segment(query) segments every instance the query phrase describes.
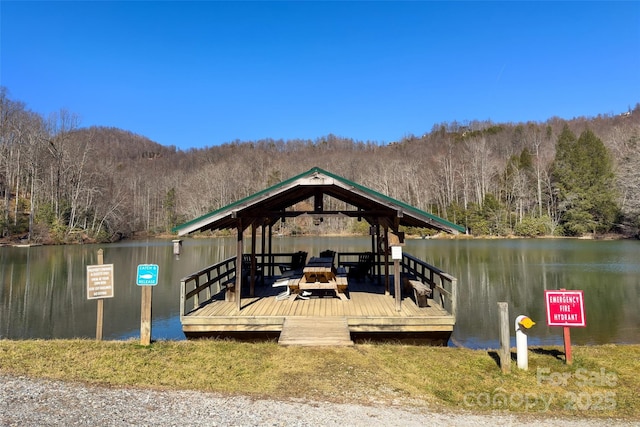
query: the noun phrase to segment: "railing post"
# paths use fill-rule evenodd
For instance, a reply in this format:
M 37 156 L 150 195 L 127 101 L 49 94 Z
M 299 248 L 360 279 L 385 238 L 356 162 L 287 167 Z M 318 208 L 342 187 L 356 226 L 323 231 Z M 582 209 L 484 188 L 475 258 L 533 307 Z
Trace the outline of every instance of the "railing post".
M 452 279 L 450 283 L 451 283 L 451 297 L 452 301 L 451 306 L 451 313 L 455 320 L 456 317 L 457 309 L 457 279 L 453 278 Z
M 193 296 L 194 304 L 194 309 L 196 309 L 199 305 L 199 292 L 195 292 L 197 293 Z M 195 281 L 195 289 L 199 288 L 200 281 L 199 279 L 199 275 L 197 275 Z
M 206 274 L 207 278 L 207 281 L 208 285 L 206 290 L 206 294 L 207 300 L 210 300 L 211 298 L 211 270 L 209 269 Z
M 180 316 L 181 322 L 183 318 L 185 313 L 186 295 L 186 282 L 185 280 L 181 280 L 180 285 L 181 290 L 180 299 Z

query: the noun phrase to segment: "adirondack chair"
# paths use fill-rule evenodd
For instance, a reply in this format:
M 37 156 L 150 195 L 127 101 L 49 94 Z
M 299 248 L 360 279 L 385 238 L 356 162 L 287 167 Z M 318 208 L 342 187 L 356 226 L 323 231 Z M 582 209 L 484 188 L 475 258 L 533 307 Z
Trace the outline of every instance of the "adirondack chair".
M 331 258 L 332 260 L 332 266 L 334 261 L 336 252 L 332 250 L 327 250 L 320 252 L 319 257 L 322 258 Z
M 300 251 L 292 255 L 291 262 L 286 264 L 279 264 L 278 266 L 281 272 L 282 276 L 291 276 L 297 274 L 301 274 L 304 267 L 306 263 L 308 252 Z
M 249 283 L 251 277 L 251 273 L 252 259 L 251 254 L 243 254 L 242 261 L 242 279 L 244 283 Z M 264 275 L 261 267 L 256 264 L 255 269 L 255 279 L 256 283 L 261 283 L 259 284 L 264 285 Z
M 373 264 L 373 252 L 367 252 L 359 255 L 358 262 L 354 265 L 349 267 L 348 277 L 352 277 L 358 279 L 363 279 L 369 276 L 369 272 Z

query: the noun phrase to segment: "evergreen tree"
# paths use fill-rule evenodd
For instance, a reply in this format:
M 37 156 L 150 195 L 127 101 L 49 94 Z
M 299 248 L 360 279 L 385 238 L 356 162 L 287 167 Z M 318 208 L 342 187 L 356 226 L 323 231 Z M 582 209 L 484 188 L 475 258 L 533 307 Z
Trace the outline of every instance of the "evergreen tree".
M 563 229 L 564 234 L 577 236 L 590 232 L 606 232 L 610 230 L 616 217 L 618 209 L 615 202 L 614 183 L 614 176 L 611 157 L 607 149 L 599 138 L 590 130 L 584 131 L 577 140 L 575 136 L 566 125 L 558 138 L 555 160 L 553 164 L 553 178 L 560 222 Z
M 173 187 L 169 189 L 166 195 L 164 202 L 166 230 L 168 232 L 170 232 L 171 228 L 177 226 L 176 203 L 176 191 Z

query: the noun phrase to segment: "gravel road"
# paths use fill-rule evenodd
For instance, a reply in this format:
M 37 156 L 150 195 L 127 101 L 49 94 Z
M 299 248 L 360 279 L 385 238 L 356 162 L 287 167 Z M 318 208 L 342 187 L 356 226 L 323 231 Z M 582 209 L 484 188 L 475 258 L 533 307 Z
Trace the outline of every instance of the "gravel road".
M 391 406 L 381 407 L 323 402 L 305 402 L 260 400 L 239 396 L 230 397 L 212 393 L 185 391 L 163 391 L 132 389 L 118 389 L 6 375 L 0 375 L 0 425 L 5 426 L 226 426 L 400 426 L 513 426 L 566 426 L 635 425 L 614 420 L 559 419 L 541 415 L 516 416 L 504 413 L 496 413 L 479 415 L 465 412 L 442 412 Z

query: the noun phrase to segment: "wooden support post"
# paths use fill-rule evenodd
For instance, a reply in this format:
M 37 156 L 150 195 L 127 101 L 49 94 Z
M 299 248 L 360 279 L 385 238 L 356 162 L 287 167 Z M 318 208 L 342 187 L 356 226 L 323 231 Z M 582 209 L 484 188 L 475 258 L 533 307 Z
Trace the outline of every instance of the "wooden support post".
M 263 273 L 263 280 L 264 282 L 264 277 L 268 272 L 264 265 L 266 260 L 265 255 L 267 251 L 266 246 L 266 230 L 267 226 L 264 222 L 261 226 L 261 262 L 260 267 Z
M 251 254 L 250 277 L 250 295 L 252 298 L 255 294 L 255 285 L 256 263 L 256 245 L 257 229 L 257 225 L 255 221 L 251 225 Z
M 103 337 L 103 330 L 104 308 L 104 300 L 105 299 L 101 298 L 97 300 L 97 309 L 96 332 L 96 341 L 101 341 Z M 104 261 L 103 249 L 99 249 L 97 252 L 97 261 L 98 265 L 103 265 Z
M 96 341 L 102 341 L 103 337 L 103 330 L 104 308 L 104 299 L 97 299 L 97 310 L 96 333 Z
M 150 345 L 151 341 L 151 320 L 152 314 L 151 310 L 152 304 L 152 292 L 153 286 L 141 286 L 141 291 L 142 295 L 141 302 L 141 316 L 140 337 L 141 345 L 146 346 Z
M 510 336 L 508 312 L 508 302 L 498 302 L 499 316 L 500 333 L 499 337 L 500 341 L 500 347 L 499 354 L 502 373 L 508 374 L 511 370 Z
M 241 310 L 241 300 L 242 272 L 242 266 L 243 244 L 243 226 L 241 218 L 238 222 L 237 237 L 236 260 L 236 278 L 235 295 L 238 312 Z
M 389 267 L 389 244 L 388 235 L 389 229 L 385 224 L 384 229 L 384 259 L 385 281 L 385 295 L 390 295 L 390 288 Z
M 375 225 L 370 225 L 369 230 L 371 237 L 371 244 L 373 256 L 373 264 L 371 269 L 373 276 L 377 278 L 376 280 L 379 284 L 381 273 L 381 249 L 380 242 L 376 233 L 376 229 Z
M 269 223 L 268 228 L 268 242 L 267 240 L 268 248 L 267 250 L 269 257 L 268 256 L 269 262 L 269 276 L 274 276 L 275 271 L 274 266 L 274 262 L 272 248 L 272 239 L 273 227 L 271 223 Z
M 395 296 L 396 302 L 395 307 L 396 305 L 396 311 L 401 311 L 401 303 L 402 297 L 401 293 L 400 264 L 400 260 L 396 259 L 394 261 L 394 280 Z

